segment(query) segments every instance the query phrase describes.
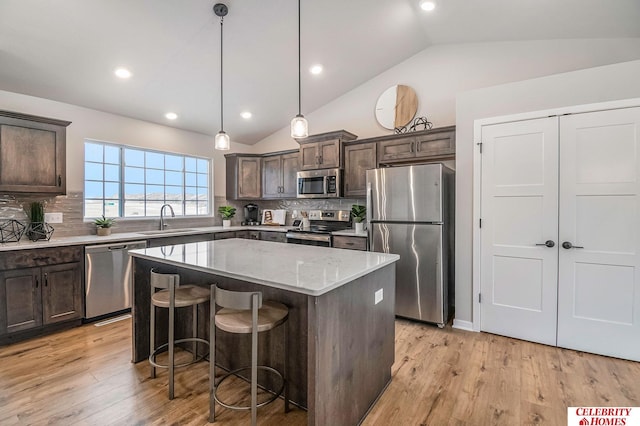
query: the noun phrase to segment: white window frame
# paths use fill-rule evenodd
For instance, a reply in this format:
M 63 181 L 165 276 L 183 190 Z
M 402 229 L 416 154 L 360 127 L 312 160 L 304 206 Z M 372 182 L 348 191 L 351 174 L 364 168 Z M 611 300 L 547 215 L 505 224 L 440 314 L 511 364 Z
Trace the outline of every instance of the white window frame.
M 104 165 L 116 165 L 112 163 L 107 163 L 103 153 L 102 161 L 89 161 L 84 155 L 83 168 L 83 216 L 85 220 L 94 219 L 96 215 L 87 215 L 87 200 L 94 201 L 102 201 L 102 212 L 99 216 L 105 212 L 105 203 L 115 199 L 119 203 L 117 216 L 112 214 L 105 216 L 114 217 L 126 220 L 131 219 L 159 218 L 159 212 L 155 214 L 147 214 L 148 208 L 147 203 L 156 202 L 172 205 L 176 211 L 176 216 L 185 217 L 212 217 L 212 160 L 209 158 L 172 152 L 162 151 L 140 147 L 132 146 L 89 139 L 84 140 L 84 149 L 89 144 L 112 147 L 119 150 L 118 198 L 105 198 L 105 182 L 117 183 L 113 181 L 105 181 Z M 175 171 L 166 168 L 166 164 L 160 169 L 153 167 L 147 167 L 146 160 L 147 153 L 182 157 L 182 170 L 177 172 L 182 173 L 181 193 L 181 200 L 167 200 L 166 188 L 179 186 L 167 184 L 166 173 Z M 125 206 L 127 199 L 125 192 L 126 184 L 139 184 L 145 187 L 143 203 L 144 207 L 144 215 L 137 215 L 125 216 Z M 143 166 L 128 166 L 141 169 L 143 173 L 143 183 L 125 181 L 125 169 L 127 165 L 125 161 L 125 150 L 133 150 L 142 152 L 145 157 Z M 200 210 L 197 205 L 206 201 L 206 212 L 198 214 L 185 214 L 188 202 L 186 192 L 188 188 L 196 188 L 196 211 Z M 186 170 L 186 160 L 206 161 L 206 187 L 199 184 L 198 175 L 205 175 L 196 167 L 196 171 Z M 87 178 L 85 169 L 88 163 L 103 166 L 103 175 L 101 180 Z M 101 182 L 103 186 L 102 197 L 87 197 L 86 182 Z M 147 200 L 147 185 L 161 186 L 165 189 L 164 196 L 161 200 L 155 199 Z M 163 184 L 147 184 L 147 170 L 162 170 L 164 179 Z M 187 173 L 196 173 L 196 181 L 195 186 L 187 184 Z M 199 190 L 205 188 L 206 200 L 199 200 Z

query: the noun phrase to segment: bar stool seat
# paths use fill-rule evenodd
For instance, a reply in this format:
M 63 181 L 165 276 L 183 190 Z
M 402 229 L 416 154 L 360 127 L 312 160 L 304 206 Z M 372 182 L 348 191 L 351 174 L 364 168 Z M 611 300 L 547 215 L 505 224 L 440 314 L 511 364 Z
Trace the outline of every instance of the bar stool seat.
M 151 298 L 150 325 L 150 351 L 149 362 L 151 366 L 151 378 L 156 378 L 156 368 L 167 368 L 169 372 L 169 399 L 174 399 L 174 369 L 192 364 L 203 359 L 206 354 L 197 355 L 197 343 L 208 345 L 210 341 L 197 337 L 198 313 L 197 308 L 199 304 L 205 303 L 210 300 L 210 289 L 193 285 L 180 285 L 180 275 L 161 273 L 151 270 L 150 274 Z M 175 340 L 175 308 L 192 307 L 192 336 Z M 157 347 L 155 345 L 156 307 L 168 309 L 169 313 L 168 336 L 168 342 Z M 174 353 L 176 344 L 189 342 L 192 344 L 192 361 L 175 364 Z M 167 347 L 169 355 L 167 364 L 157 363 L 156 356 Z
M 202 287 L 190 285 L 186 285 L 175 288 L 175 307 L 178 308 L 191 306 L 204 303 L 210 300 L 210 293 L 209 289 Z M 170 308 L 170 294 L 169 290 L 162 290 L 152 294 L 152 304 L 158 307 L 165 308 Z
M 289 311 L 286 305 L 273 301 L 262 301 L 262 292 L 243 292 L 224 290 L 212 284 L 211 289 L 210 334 L 210 353 L 209 357 L 210 367 L 210 411 L 209 422 L 215 422 L 215 402 L 226 408 L 237 410 L 251 410 L 251 425 L 256 426 L 257 409 L 274 401 L 284 392 L 285 412 L 289 411 L 288 388 L 285 373 L 287 369 L 287 336 L 286 325 L 283 329 L 284 365 L 283 373 L 269 366 L 258 365 L 258 333 L 271 330 L 285 323 L 288 318 Z M 251 335 L 251 364 L 231 371 L 221 377 L 216 385 L 215 378 L 215 342 L 216 328 L 230 333 Z M 228 378 L 242 371 L 250 370 L 251 405 L 232 405 L 223 401 L 218 397 L 217 392 L 221 384 Z M 257 403 L 257 370 L 269 372 L 280 378 L 281 386 L 268 400 Z M 216 306 L 222 307 L 216 312 Z
M 252 312 L 249 310 L 243 310 L 226 308 L 222 308 L 215 314 L 215 323 L 218 328 L 229 333 L 244 334 L 248 334 L 252 332 Z M 258 322 L 257 331 L 262 332 L 270 330 L 280 325 L 286 321 L 288 314 L 288 309 L 284 304 L 273 301 L 263 301 L 262 307 L 258 309 Z

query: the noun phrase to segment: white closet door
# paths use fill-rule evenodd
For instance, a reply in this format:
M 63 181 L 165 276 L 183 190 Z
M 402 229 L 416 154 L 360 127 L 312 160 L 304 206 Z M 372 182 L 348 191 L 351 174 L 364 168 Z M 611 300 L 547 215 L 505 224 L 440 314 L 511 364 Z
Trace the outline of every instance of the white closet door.
M 558 331 L 558 346 L 640 361 L 640 108 L 633 108 L 572 115 L 560 118 L 561 145 L 560 154 L 560 243 L 569 242 L 576 248 L 559 248 Z
M 482 153 L 481 218 L 481 330 L 489 332 L 552 345 L 556 345 L 558 230 L 558 122 L 556 117 L 486 126 L 482 127 Z M 551 240 L 555 245 L 549 248 L 543 244 Z

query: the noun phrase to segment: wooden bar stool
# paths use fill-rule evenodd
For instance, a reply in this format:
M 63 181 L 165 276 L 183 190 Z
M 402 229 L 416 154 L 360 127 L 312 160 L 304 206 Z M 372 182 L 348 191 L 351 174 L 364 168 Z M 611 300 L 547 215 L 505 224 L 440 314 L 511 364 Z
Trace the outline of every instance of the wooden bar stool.
M 210 367 L 210 411 L 209 422 L 215 422 L 215 402 L 227 408 L 238 410 L 251 410 L 252 425 L 256 426 L 257 408 L 269 404 L 278 398 L 284 389 L 285 412 L 289 412 L 288 390 L 285 375 L 272 367 L 257 365 L 258 355 L 258 333 L 271 330 L 286 322 L 288 318 L 288 308 L 282 303 L 271 301 L 262 301 L 262 292 L 239 292 L 220 289 L 215 285 L 211 285 L 210 332 L 210 353 L 209 357 Z M 252 334 L 252 340 L 251 365 L 231 371 L 220 378 L 216 386 L 215 379 L 215 339 L 216 327 L 229 333 L 244 334 Z M 216 393 L 223 381 L 229 377 L 245 370 L 251 370 L 251 404 L 247 406 L 231 405 L 220 400 Z M 282 381 L 282 386 L 271 398 L 259 404 L 257 402 L 257 369 L 263 370 L 276 374 Z M 285 325 L 284 330 L 284 371 L 287 367 L 287 333 Z M 215 306 L 223 308 L 215 312 Z
M 151 378 L 156 378 L 156 368 L 169 368 L 169 399 L 174 399 L 174 369 L 192 364 L 201 360 L 204 356 L 197 357 L 197 342 L 209 345 L 207 340 L 197 337 L 197 305 L 210 301 L 210 290 L 205 287 L 190 285 L 180 285 L 180 276 L 176 274 L 164 274 L 151 270 L 150 274 L 151 296 L 150 329 L 150 352 L 149 361 L 151 365 Z M 193 312 L 192 329 L 193 337 L 175 340 L 175 309 L 192 306 Z M 168 309 L 169 318 L 168 343 L 155 347 L 155 307 Z M 176 365 L 174 361 L 174 348 L 176 343 L 192 342 L 193 357 L 192 361 Z M 169 356 L 168 365 L 156 363 L 156 355 L 168 346 Z

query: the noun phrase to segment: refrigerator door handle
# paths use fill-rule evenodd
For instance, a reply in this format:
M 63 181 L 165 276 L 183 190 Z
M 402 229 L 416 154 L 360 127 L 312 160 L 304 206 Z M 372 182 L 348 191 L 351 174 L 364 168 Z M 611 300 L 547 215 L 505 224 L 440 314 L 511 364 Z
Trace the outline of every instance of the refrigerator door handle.
M 366 220 L 369 225 L 371 223 L 371 219 L 373 216 L 373 206 L 371 194 L 371 182 L 367 182 L 367 215 Z

